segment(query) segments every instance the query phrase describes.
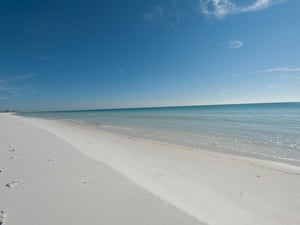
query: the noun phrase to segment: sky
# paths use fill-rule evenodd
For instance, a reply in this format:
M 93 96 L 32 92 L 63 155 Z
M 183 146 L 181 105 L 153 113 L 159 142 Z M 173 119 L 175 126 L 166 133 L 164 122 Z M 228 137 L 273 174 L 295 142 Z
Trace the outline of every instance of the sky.
M 283 102 L 300 101 L 300 0 L 142 0 L 6 0 L 1 0 L 0 5 L 0 110 L 11 109 L 24 111 L 134 107 L 145 107 L 179 105 L 197 105 L 266 102 Z

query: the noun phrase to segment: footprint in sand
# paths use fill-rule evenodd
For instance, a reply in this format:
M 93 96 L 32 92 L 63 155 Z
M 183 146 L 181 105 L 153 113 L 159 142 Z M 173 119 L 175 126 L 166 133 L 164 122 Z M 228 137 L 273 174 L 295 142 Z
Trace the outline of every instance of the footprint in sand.
M 10 158 L 11 160 L 15 160 L 19 157 L 15 156 L 11 156 Z
M 6 184 L 5 186 L 12 189 L 16 188 L 18 185 L 22 183 L 22 181 L 20 180 L 16 180 L 12 181 Z
M 85 184 L 90 184 L 92 182 L 90 180 L 86 180 L 81 183 Z
M 16 151 L 16 147 L 12 145 L 9 145 L 8 147 L 10 152 L 15 152 Z
M 5 211 L 0 211 L 0 225 L 3 225 L 7 216 L 4 212 Z

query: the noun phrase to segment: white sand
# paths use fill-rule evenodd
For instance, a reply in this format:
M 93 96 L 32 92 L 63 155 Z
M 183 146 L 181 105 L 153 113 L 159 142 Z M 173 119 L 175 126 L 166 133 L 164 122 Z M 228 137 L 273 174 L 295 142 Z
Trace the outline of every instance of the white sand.
M 5 220 L 4 225 L 144 225 L 162 224 L 171 225 L 179 225 L 186 224 L 199 225 L 198 221 L 171 205 L 149 193 L 114 170 L 99 162 L 85 156 L 69 144 L 46 131 L 31 125 L 31 121 L 13 116 L 0 114 L 0 168 L 3 172 L 0 172 L 0 224 Z M 11 152 L 12 144 L 15 151 Z M 14 160 L 10 156 L 17 156 Z
M 95 129 L 62 122 L 31 118 L 26 118 L 1 114 L 0 119 L 0 167 L 3 171 L 0 175 L 0 211 L 7 213 L 7 224 L 112 224 L 116 225 L 120 224 L 198 224 L 206 223 L 212 225 L 293 225 L 300 224 L 300 167 L 203 151 L 193 151 L 156 142 L 125 137 Z M 4 186 L 11 181 L 21 181 L 14 189 Z M 14 152 L 9 151 L 9 144 L 16 145 Z M 76 149 L 85 154 L 88 158 L 84 157 Z

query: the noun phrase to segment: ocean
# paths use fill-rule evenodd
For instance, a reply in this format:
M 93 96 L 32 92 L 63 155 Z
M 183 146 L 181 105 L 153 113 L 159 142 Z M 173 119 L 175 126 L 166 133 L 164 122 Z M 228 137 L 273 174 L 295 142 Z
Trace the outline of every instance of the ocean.
M 122 109 L 90 110 L 44 112 L 22 113 L 20 114 L 27 116 L 41 117 L 51 119 L 59 119 L 71 122 L 95 126 L 101 129 L 129 136 L 150 139 L 158 141 L 166 142 L 194 149 L 203 149 L 207 150 L 277 161 L 300 166 L 300 103 L 266 103 L 262 104 L 213 105 L 209 106 L 190 106 Z

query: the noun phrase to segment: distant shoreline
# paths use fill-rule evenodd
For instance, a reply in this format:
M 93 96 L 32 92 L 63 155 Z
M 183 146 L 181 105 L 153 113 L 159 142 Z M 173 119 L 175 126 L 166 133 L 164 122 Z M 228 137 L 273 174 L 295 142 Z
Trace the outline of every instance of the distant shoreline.
M 192 107 L 205 107 L 210 106 L 214 107 L 223 106 L 227 106 L 246 105 L 263 105 L 282 104 L 300 104 L 300 100 L 296 102 L 269 102 L 249 103 L 235 103 L 217 104 L 189 105 L 174 105 L 160 106 L 156 106 L 146 107 L 148 106 L 142 107 L 126 107 L 106 108 L 95 108 L 79 109 L 75 109 L 55 110 L 51 110 L 31 111 L 16 111 L 14 112 L 21 113 L 39 113 L 58 112 L 65 112 L 84 111 L 102 111 L 121 110 L 131 110 L 148 109 L 152 109 L 169 108 L 173 108 Z

